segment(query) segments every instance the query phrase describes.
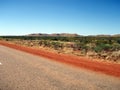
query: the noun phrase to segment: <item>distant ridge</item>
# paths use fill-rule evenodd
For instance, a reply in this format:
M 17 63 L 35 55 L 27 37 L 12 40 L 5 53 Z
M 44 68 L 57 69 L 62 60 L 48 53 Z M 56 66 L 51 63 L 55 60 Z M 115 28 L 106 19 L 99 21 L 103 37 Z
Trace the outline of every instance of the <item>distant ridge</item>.
M 26 36 L 50 36 L 63 37 L 76 37 L 81 35 L 76 34 L 64 33 L 58 33 L 48 34 L 36 33 L 32 33 L 34 34 L 29 34 Z
M 60 37 L 76 37 L 85 36 L 83 35 L 76 34 L 66 33 L 55 33 L 51 34 L 37 33 L 33 33 L 31 34 L 26 35 L 29 36 L 47 36 Z M 89 35 L 87 36 L 94 37 L 120 37 L 120 34 L 108 35 L 104 34 L 101 34 L 97 35 Z
M 120 34 L 114 34 L 116 35 L 112 35 L 115 37 L 120 37 Z

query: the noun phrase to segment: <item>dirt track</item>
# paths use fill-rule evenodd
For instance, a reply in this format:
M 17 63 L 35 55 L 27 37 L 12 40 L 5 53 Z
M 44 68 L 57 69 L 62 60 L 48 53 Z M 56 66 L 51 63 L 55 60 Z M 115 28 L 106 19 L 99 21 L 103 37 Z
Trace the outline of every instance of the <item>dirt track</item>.
M 84 68 L 91 70 L 100 72 L 110 75 L 118 77 L 120 77 L 120 64 L 107 63 L 94 61 L 88 60 L 86 58 L 82 58 L 68 55 L 61 54 L 49 52 L 48 51 L 40 50 L 32 48 L 25 47 L 13 44 L 8 43 L 6 42 L 0 41 L 0 44 L 8 47 L 23 51 L 36 55 L 45 57 L 50 59 L 56 61 L 63 63 L 68 64 L 79 67 Z
M 57 61 L 52 61 L 49 59 L 44 58 L 20 51 L 6 47 L 0 45 L 0 64 L 1 62 L 0 69 L 0 90 L 120 90 L 120 79 L 118 78 L 117 78 L 103 74 L 98 73 L 84 69 L 78 68 L 74 68 L 68 65 L 56 62 Z

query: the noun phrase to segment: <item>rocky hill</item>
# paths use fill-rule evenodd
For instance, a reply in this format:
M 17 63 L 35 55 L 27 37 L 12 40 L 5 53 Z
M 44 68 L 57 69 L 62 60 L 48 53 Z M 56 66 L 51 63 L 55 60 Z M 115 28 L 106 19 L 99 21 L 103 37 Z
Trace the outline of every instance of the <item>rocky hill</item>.
M 38 33 L 34 33 L 32 34 L 27 35 L 30 36 L 50 36 L 63 37 L 76 37 L 81 35 L 76 34 L 64 33 L 59 33 L 47 34 Z
M 75 37 L 84 36 L 82 35 L 77 34 L 65 33 L 54 33 L 50 34 L 42 33 L 32 33 L 34 34 L 29 34 L 26 36 L 49 36 L 62 37 Z M 108 35 L 104 34 L 100 34 L 98 35 L 88 35 L 89 38 L 89 36 L 92 37 L 120 37 L 120 34 Z

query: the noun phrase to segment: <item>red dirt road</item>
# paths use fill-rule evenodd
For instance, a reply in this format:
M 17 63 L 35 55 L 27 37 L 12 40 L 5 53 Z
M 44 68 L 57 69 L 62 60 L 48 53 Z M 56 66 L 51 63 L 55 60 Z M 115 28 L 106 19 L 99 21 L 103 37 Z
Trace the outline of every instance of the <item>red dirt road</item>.
M 85 58 L 83 58 L 75 56 L 68 55 L 55 53 L 46 51 L 44 50 L 40 50 L 32 48 L 20 46 L 19 45 L 11 44 L 7 42 L 3 41 L 0 41 L 0 45 L 2 45 L 12 48 L 26 52 L 36 55 L 45 57 L 55 61 L 71 65 L 82 68 L 88 69 L 90 70 L 99 72 L 110 75 L 117 77 L 119 77 L 120 79 L 120 64 L 110 63 L 105 62 L 104 64 L 104 62 L 92 61 Z

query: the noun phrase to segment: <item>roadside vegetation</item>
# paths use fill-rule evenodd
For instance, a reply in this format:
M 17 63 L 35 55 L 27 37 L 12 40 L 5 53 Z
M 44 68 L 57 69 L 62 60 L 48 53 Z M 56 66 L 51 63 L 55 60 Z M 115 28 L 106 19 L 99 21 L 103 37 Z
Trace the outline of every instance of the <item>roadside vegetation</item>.
M 59 53 L 63 53 L 72 54 L 79 56 L 84 56 L 92 58 L 99 58 L 97 59 L 107 60 L 111 61 L 120 62 L 120 37 L 114 37 L 110 36 L 106 37 L 88 36 L 84 37 L 86 36 L 74 37 L 59 37 L 45 36 L 39 37 L 41 36 L 1 36 L 0 39 L 16 43 L 16 44 L 32 47 L 37 47 L 37 48 L 41 47 L 46 48 L 50 48 L 50 49 L 55 51 Z

